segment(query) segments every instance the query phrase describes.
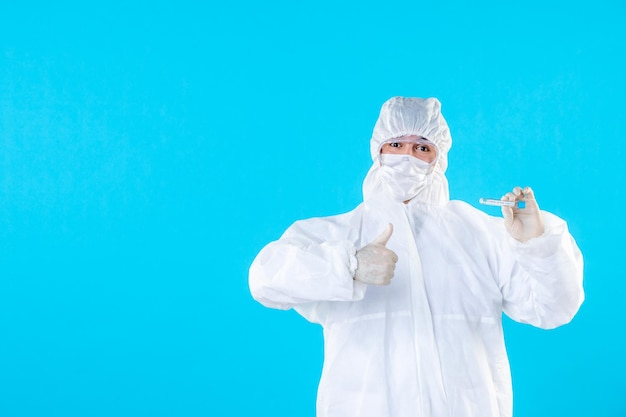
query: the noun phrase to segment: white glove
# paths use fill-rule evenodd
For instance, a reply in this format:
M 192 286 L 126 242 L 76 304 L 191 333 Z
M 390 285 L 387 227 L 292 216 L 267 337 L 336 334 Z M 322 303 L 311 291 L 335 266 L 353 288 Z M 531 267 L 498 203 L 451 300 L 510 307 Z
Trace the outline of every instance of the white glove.
M 370 243 L 356 252 L 356 256 L 358 264 L 354 279 L 367 284 L 380 285 L 388 285 L 392 278 L 398 257 L 393 251 L 385 247 L 393 231 L 393 224 L 388 224 L 386 230 L 379 236 Z
M 541 236 L 544 232 L 544 226 L 540 211 L 531 188 L 527 187 L 523 190 L 519 187 L 515 187 L 512 192 L 505 194 L 501 199 L 507 201 L 521 201 L 525 202 L 525 208 L 521 209 L 517 206 L 512 207 L 502 206 L 502 214 L 504 218 L 504 224 L 507 230 L 513 238 L 521 242 L 524 242 L 530 239 Z

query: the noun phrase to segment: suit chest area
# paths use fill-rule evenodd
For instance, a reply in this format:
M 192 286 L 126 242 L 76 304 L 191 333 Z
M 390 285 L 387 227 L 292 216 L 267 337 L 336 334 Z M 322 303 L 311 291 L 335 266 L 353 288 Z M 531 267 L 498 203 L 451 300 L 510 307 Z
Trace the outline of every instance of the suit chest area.
M 421 286 L 427 297 L 432 316 L 456 316 L 495 317 L 501 314 L 502 295 L 497 283 L 497 277 L 499 273 L 500 255 L 495 248 L 488 230 L 482 230 L 461 218 L 438 215 L 405 216 L 404 224 L 390 248 L 398 254 L 399 260 L 396 266 L 396 282 L 398 289 L 402 288 L 407 296 L 414 292 L 410 287 Z

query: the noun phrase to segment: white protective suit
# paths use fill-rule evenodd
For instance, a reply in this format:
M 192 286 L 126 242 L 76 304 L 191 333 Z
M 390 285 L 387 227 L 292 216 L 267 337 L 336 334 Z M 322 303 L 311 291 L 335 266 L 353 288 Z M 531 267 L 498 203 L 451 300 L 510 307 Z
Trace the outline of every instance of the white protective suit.
M 582 276 L 582 256 L 562 219 L 544 211 L 540 212 L 546 229 L 543 235 L 523 243 L 514 240 L 505 229 L 502 218 L 491 217 L 463 202 L 449 200 L 447 180 L 444 175 L 451 138 L 437 100 L 395 97 L 384 103 L 371 142 L 373 164 L 364 182 L 364 202 L 347 214 L 298 221 L 289 228 L 280 239 L 267 245 L 257 256 L 250 269 L 249 283 L 253 297 L 265 306 L 281 309 L 294 308 L 308 320 L 323 325 L 325 359 L 318 392 L 317 417 L 503 417 L 512 415 L 512 391 L 510 371 L 503 337 L 502 312 L 517 321 L 548 329 L 569 323 L 583 301 Z M 407 204 L 392 200 L 380 182 L 378 155 L 380 143 L 405 135 L 419 135 L 437 144 L 439 154 L 429 187 Z M 387 246 L 399 256 L 394 275 L 389 286 L 366 285 L 352 279 L 357 265 L 355 252 L 378 236 L 390 222 L 395 227 Z

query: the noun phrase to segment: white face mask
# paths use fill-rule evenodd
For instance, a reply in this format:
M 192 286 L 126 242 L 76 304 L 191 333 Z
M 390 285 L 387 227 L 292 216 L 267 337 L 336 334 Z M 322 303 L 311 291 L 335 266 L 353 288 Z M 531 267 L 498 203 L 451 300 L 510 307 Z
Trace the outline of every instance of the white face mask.
M 380 154 L 380 160 L 381 164 L 380 168 L 381 178 L 393 198 L 399 201 L 405 201 L 410 200 L 427 187 L 432 181 L 432 177 L 433 165 L 409 155 L 387 154 Z

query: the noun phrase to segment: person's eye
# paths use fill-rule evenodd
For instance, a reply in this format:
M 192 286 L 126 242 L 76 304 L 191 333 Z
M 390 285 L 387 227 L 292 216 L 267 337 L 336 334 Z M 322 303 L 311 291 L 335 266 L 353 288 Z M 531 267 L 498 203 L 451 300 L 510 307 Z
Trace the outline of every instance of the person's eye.
M 393 142 L 389 144 L 390 147 L 397 148 L 401 147 L 401 144 L 398 142 Z
M 423 152 L 429 152 L 430 150 L 430 148 L 428 146 L 424 145 L 418 145 L 417 148 L 418 151 Z

